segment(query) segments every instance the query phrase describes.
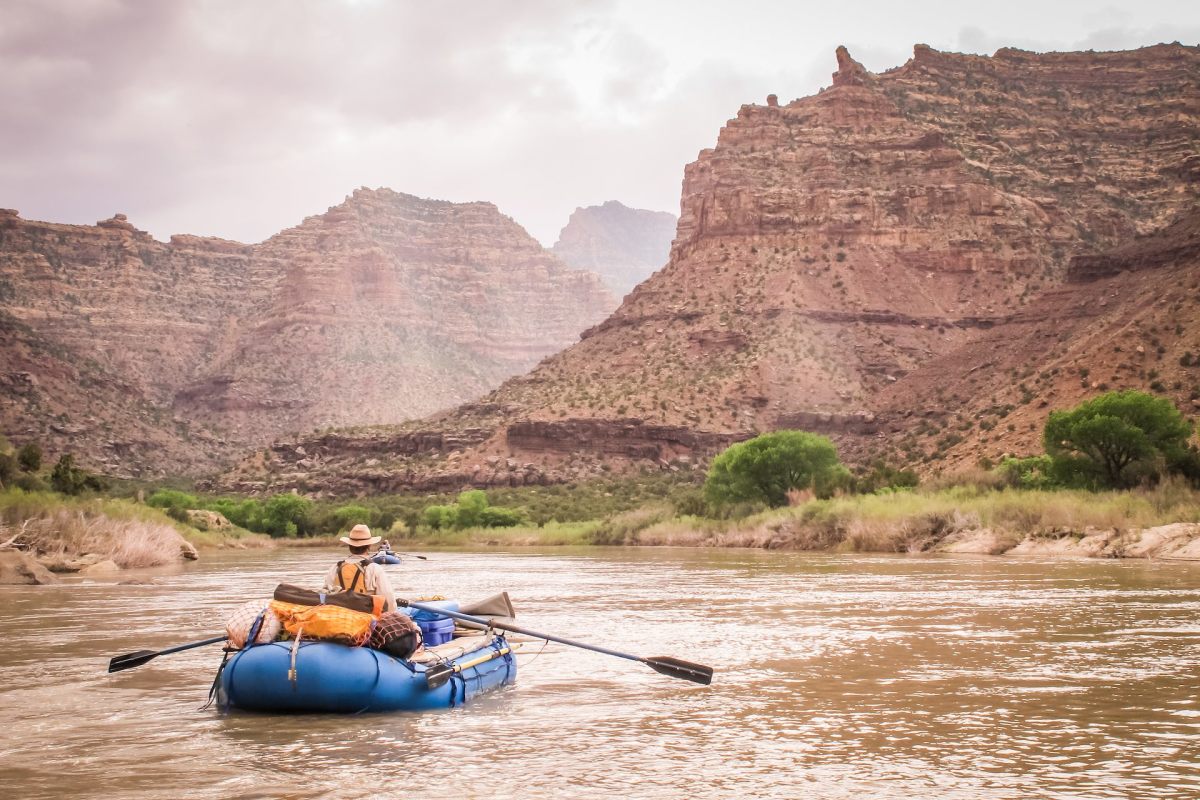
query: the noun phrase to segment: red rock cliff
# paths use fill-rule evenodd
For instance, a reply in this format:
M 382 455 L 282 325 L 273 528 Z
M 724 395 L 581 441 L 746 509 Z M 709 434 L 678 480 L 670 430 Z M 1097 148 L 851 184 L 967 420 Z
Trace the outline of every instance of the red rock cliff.
M 1200 137 L 1200 49 L 1166 44 L 1129 52 L 1035 54 L 1003 49 L 992 57 L 939 53 L 919 44 L 907 65 L 872 75 L 840 48 L 832 88 L 788 104 L 747 105 L 721 130 L 716 144 L 685 169 L 681 215 L 668 264 L 629 295 L 617 311 L 573 346 L 471 406 L 432 423 L 493 431 L 487 446 L 464 453 L 492 452 L 557 468 L 563 448 L 544 444 L 556 429 L 566 442 L 582 421 L 621 427 L 632 418 L 664 457 L 680 454 L 679 437 L 655 439 L 653 431 L 685 429 L 721 440 L 797 423 L 830 433 L 870 430 L 881 391 L 1024 308 L 1033 297 L 1062 285 L 1073 257 L 1105 249 L 1160 226 L 1197 202 L 1199 163 L 1192 143 Z M 530 421 L 540 424 L 537 437 L 508 437 Z

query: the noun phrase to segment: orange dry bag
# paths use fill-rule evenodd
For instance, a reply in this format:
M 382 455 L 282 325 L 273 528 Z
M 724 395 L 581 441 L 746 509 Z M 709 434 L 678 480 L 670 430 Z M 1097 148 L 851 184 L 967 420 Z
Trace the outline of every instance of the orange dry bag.
M 334 605 L 303 605 L 272 600 L 270 606 L 288 633 L 295 637 L 303 636 L 310 639 L 334 642 L 352 646 L 361 646 L 368 641 L 376 618 L 370 613 L 355 611 Z

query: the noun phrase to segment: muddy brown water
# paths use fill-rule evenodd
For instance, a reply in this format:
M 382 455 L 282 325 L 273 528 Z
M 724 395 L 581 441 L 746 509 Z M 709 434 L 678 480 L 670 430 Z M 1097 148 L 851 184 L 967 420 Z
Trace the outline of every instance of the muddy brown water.
M 277 581 L 316 584 L 332 552 L 216 553 L 151 587 L 82 583 L 58 587 L 0 588 L 0 795 L 25 798 L 438 797 L 856 798 L 1200 798 L 1200 564 L 805 554 L 671 549 L 557 550 L 435 554 L 388 568 L 402 596 L 438 593 L 470 601 L 507 588 L 525 626 L 646 655 L 671 655 L 713 665 L 718 672 L 711 688 L 670 679 L 635 663 L 557 645 L 523 644 L 518 684 L 481 697 L 467 708 L 422 714 L 276 715 L 199 711 L 220 655 L 218 645 L 159 658 L 140 668 L 110 675 L 104 672 L 111 655 L 199 640 L 220 632 L 225 613 L 247 599 L 268 596 Z

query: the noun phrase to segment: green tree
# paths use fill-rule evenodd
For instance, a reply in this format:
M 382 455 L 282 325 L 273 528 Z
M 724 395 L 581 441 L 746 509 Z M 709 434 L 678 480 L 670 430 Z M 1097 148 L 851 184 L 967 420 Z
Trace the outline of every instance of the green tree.
M 31 442 L 20 448 L 17 454 L 17 460 L 21 470 L 28 473 L 34 473 L 40 470 L 42 465 L 43 453 L 39 445 Z
M 1104 393 L 1070 410 L 1052 412 L 1046 424 L 1043 439 L 1047 454 L 1051 457 L 1056 475 L 1070 483 L 1119 488 L 1131 485 L 1141 478 L 1152 476 L 1185 457 L 1192 427 L 1169 400 L 1133 390 Z
M 802 431 L 786 430 L 766 434 L 732 445 L 715 458 L 710 468 L 704 487 L 705 498 L 715 507 L 747 502 L 763 502 L 772 507 L 786 505 L 789 490 L 812 489 L 824 497 L 849 480 L 849 473 L 840 461 L 833 443 L 825 437 Z
M 425 508 L 422 514 L 422 522 L 427 526 L 435 530 L 450 529 L 456 527 L 458 506 L 448 505 L 432 505 Z
M 455 526 L 459 528 L 480 527 L 482 514 L 488 507 L 489 503 L 485 492 L 481 490 L 470 490 L 461 492 L 457 499 L 457 511 Z
M 312 502 L 298 494 L 284 493 L 272 496 L 264 505 L 262 517 L 262 530 L 274 537 L 291 537 L 310 533 L 310 517 L 312 510 Z
M 347 530 L 358 524 L 372 525 L 376 522 L 375 518 L 377 514 L 371 509 L 358 504 L 347 504 L 333 510 L 332 515 L 338 531 Z

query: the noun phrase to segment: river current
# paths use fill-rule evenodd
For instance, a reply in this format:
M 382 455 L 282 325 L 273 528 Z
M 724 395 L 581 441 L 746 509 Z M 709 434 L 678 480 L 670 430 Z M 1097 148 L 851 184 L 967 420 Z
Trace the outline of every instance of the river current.
M 509 590 L 522 626 L 646 656 L 668 655 L 708 664 L 718 671 L 709 688 L 662 676 L 640 664 L 556 644 L 521 643 L 518 684 L 481 696 L 465 708 L 420 714 L 274 715 L 199 710 L 220 657 L 219 644 L 157 658 L 144 666 L 110 675 L 104 671 L 111 656 L 198 640 L 221 633 L 226 613 L 248 599 L 268 598 L 278 581 L 315 586 L 337 551 L 215 552 L 152 585 L 76 582 L 54 587 L 0 587 L 0 796 L 19 798 L 797 798 L 1200 798 L 1200 564 L 850 555 L 647 548 L 489 552 L 431 552 L 388 569 L 401 596 L 443 595 L 469 601 Z

